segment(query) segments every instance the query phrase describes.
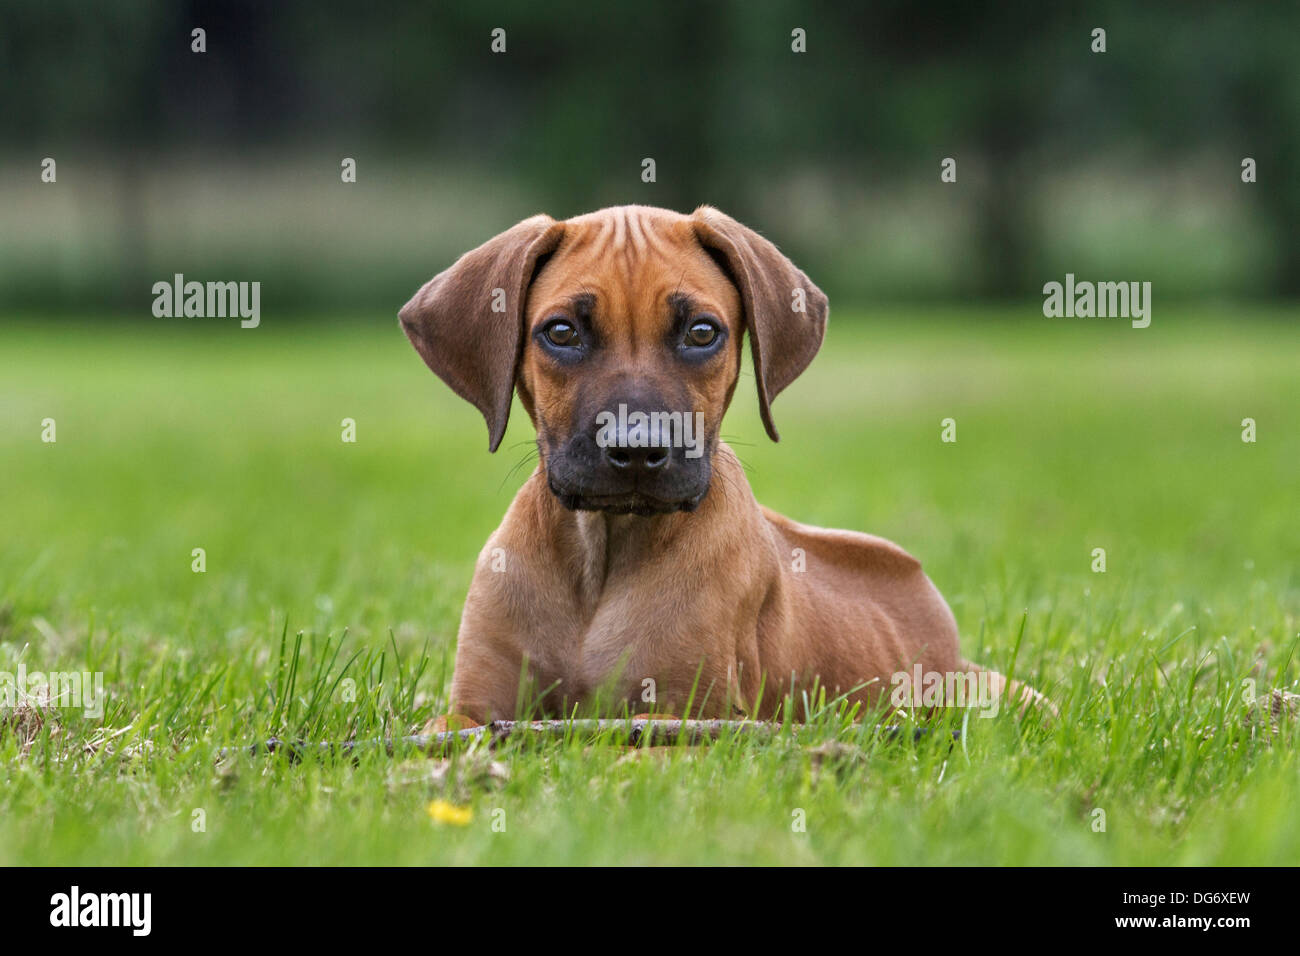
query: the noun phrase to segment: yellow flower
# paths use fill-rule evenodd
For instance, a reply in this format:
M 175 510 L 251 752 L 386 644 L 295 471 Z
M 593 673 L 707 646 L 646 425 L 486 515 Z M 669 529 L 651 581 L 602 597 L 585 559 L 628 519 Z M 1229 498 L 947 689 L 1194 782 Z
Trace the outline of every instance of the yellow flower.
M 472 809 L 468 807 L 458 807 L 446 801 L 436 800 L 427 805 L 427 813 L 436 823 L 452 824 L 458 826 L 467 826 L 472 819 Z

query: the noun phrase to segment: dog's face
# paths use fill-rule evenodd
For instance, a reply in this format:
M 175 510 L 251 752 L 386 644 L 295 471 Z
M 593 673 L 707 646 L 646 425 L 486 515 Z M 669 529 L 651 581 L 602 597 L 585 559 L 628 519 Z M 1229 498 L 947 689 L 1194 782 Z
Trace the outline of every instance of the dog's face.
M 742 337 L 749 332 L 764 423 L 775 441 L 769 403 L 811 360 L 823 338 L 827 309 L 825 296 L 770 243 L 728 217 L 704 206 L 690 217 L 663 210 L 634 206 L 612 208 L 559 223 L 543 215 L 526 220 L 465 256 L 422 288 L 400 313 L 403 327 L 426 362 L 459 394 L 480 408 L 489 424 L 491 450 L 500 443 L 515 388 L 536 429 L 549 488 L 566 507 L 643 515 L 694 509 L 708 493 L 719 429 L 739 376 Z
M 658 211 L 621 208 L 568 221 L 562 243 L 536 274 L 527 301 L 524 345 L 516 389 L 535 426 L 549 486 L 566 507 L 641 514 L 694 509 L 707 493 L 711 475 L 711 454 L 739 372 L 743 326 L 739 291 L 698 242 L 688 219 Z

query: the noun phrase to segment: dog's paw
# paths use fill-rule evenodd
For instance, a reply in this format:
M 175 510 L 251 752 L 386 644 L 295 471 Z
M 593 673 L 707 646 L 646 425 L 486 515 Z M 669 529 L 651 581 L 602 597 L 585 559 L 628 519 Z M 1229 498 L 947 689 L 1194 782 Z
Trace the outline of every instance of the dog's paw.
M 466 716 L 454 713 L 436 717 L 430 720 L 423 729 L 422 734 L 429 735 L 471 729 L 482 726 L 477 722 Z

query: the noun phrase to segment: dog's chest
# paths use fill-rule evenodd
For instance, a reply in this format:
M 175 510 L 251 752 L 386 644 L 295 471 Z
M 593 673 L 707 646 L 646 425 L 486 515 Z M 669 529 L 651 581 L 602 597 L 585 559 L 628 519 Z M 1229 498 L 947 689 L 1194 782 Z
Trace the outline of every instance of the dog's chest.
M 548 595 L 552 616 L 543 629 L 530 628 L 519 635 L 538 687 L 554 687 L 570 700 L 588 700 L 599 693 L 634 702 L 653 703 L 659 697 L 685 698 L 698 678 L 704 686 L 726 680 L 736 671 L 738 634 L 744 627 L 736 613 L 739 602 L 725 601 L 727 611 L 736 618 L 720 627 L 718 596 L 700 588 L 691 589 L 672 571 L 674 564 L 660 561 L 652 567 L 620 567 L 616 562 L 603 571 L 596 586 L 596 576 L 569 590 L 563 613 L 556 613 L 555 593 Z

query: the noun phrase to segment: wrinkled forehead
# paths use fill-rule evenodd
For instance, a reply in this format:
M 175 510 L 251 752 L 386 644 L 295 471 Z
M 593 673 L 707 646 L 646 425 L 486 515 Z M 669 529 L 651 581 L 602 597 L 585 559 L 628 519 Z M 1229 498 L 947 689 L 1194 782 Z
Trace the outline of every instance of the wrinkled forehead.
M 694 313 L 710 313 L 733 326 L 740 321 L 740 295 L 725 273 L 700 244 L 689 217 L 644 207 L 620 207 L 568 220 L 562 242 L 539 273 L 529 293 L 527 312 L 530 326 L 554 313 L 568 311 L 579 296 L 594 298 L 596 320 L 633 319 L 644 322 L 667 321 L 674 303 L 689 299 Z

